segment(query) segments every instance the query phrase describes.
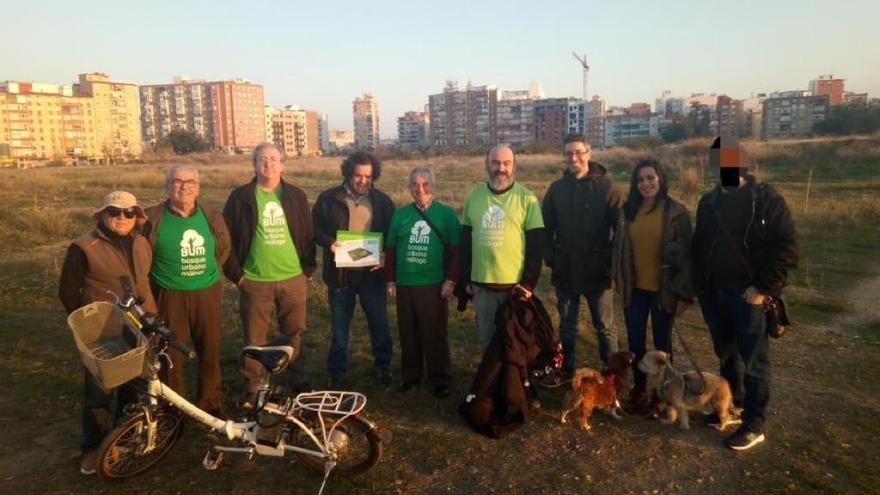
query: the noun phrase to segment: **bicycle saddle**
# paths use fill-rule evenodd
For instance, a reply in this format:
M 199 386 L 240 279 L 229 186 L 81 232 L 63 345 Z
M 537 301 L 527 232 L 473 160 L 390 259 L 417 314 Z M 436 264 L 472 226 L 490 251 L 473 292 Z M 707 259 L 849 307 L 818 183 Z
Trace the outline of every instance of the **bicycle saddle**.
M 273 374 L 281 373 L 293 359 L 295 351 L 293 347 L 288 345 L 280 345 L 276 346 L 247 346 L 242 349 L 241 354 L 242 358 L 250 358 L 260 362 L 267 372 Z

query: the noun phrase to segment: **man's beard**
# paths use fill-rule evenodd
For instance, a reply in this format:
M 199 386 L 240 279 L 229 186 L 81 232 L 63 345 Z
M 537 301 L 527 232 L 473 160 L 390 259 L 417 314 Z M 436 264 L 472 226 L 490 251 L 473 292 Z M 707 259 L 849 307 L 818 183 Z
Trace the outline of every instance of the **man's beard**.
M 502 190 L 507 188 L 511 186 L 514 180 L 512 176 L 500 174 L 490 176 L 489 182 L 493 190 Z

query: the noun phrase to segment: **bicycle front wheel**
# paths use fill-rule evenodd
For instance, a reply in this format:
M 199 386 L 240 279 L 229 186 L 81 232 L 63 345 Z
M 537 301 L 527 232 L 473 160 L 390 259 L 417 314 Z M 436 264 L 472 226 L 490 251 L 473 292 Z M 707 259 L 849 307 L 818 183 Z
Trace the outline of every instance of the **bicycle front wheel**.
M 160 409 L 151 413 L 155 421 L 154 445 L 149 449 L 149 426 L 146 414 L 140 411 L 130 416 L 121 424 L 112 430 L 104 439 L 98 451 L 97 471 L 103 479 L 117 480 L 127 478 L 144 472 L 163 458 L 172 448 L 180 434 L 182 416 L 174 410 Z
M 333 471 L 345 476 L 353 476 L 363 473 L 378 463 L 382 453 L 382 444 L 377 433 L 373 429 L 372 425 L 365 420 L 357 416 L 351 416 L 339 422 L 325 421 L 325 428 L 329 433 L 327 449 L 336 457 L 336 465 Z M 306 454 L 298 453 L 296 455 L 309 466 L 320 472 L 324 471 L 325 459 L 320 458 Z M 298 430 L 294 436 L 294 441 L 297 446 L 309 449 L 315 449 L 314 441 L 303 430 Z M 305 421 L 317 438 L 323 438 L 319 421 L 315 418 Z

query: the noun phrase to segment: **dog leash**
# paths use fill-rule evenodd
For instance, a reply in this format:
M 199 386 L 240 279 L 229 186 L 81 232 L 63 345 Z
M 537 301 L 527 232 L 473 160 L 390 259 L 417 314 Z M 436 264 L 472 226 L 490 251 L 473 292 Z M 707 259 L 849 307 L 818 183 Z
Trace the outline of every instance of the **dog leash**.
M 702 384 L 704 391 L 708 386 L 702 371 L 691 353 L 688 345 L 682 334 L 679 330 L 674 327 L 675 321 L 674 316 L 670 324 L 670 330 L 677 335 L 679 340 L 686 355 L 697 372 Z

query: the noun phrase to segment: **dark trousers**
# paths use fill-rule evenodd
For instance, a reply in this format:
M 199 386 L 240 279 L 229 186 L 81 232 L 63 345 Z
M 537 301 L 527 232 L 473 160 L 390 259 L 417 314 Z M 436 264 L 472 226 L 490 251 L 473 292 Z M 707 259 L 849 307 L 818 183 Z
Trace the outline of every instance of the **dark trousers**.
M 666 352 L 671 356 L 671 334 L 673 315 L 663 310 L 660 306 L 657 292 L 638 289 L 632 289 L 630 307 L 624 308 L 624 314 L 627 331 L 629 349 L 635 356 L 635 363 L 639 362 L 646 352 L 647 327 L 649 315 L 651 320 L 654 349 Z M 637 366 L 633 366 L 634 384 L 636 388 L 644 390 L 646 383 L 646 376 Z
M 603 364 L 607 364 L 609 355 L 617 351 L 617 333 L 612 327 L 612 289 L 607 290 L 584 294 L 598 341 L 599 357 Z M 559 333 L 564 355 L 563 368 L 566 373 L 571 374 L 575 368 L 575 349 L 578 326 L 581 294 L 569 292 L 556 288 L 557 308 L 559 313 L 560 323 Z
M 346 287 L 328 287 L 328 296 L 331 314 L 331 342 L 327 360 L 328 371 L 331 377 L 341 378 L 347 370 L 347 348 L 356 299 L 360 300 L 361 307 L 366 317 L 370 336 L 374 365 L 380 371 L 389 371 L 392 352 L 392 342 L 388 326 L 386 288 L 384 284 L 369 283 L 366 276 L 367 272 L 362 270 L 353 270 L 346 273 Z
M 447 331 L 448 309 L 448 300 L 440 298 L 441 283 L 422 286 L 397 286 L 397 312 L 399 331 L 399 340 L 401 348 L 401 374 L 403 383 L 413 383 L 421 381 L 424 366 L 426 367 L 428 378 L 434 386 L 450 385 L 450 351 Z
M 83 368 L 85 372 L 84 387 L 84 405 L 82 413 L 83 442 L 80 449 L 84 453 L 93 452 L 99 447 L 105 435 L 113 428 L 114 424 L 123 414 L 123 410 L 126 405 L 136 400 L 139 389 L 144 382 L 137 380 L 133 380 L 109 391 L 105 391 L 101 388 L 87 369 Z M 110 412 L 114 396 L 116 397 L 116 405 L 115 412 Z
M 743 407 L 743 425 L 755 431 L 763 431 L 766 408 L 770 398 L 771 372 L 769 357 L 769 340 L 766 331 L 765 317 L 762 306 L 752 306 L 745 301 L 741 292 L 733 291 L 714 291 L 700 297 L 701 310 L 711 333 L 714 349 L 720 363 L 720 373 L 730 384 L 735 403 Z
M 191 340 L 198 358 L 197 406 L 205 410 L 219 409 L 222 405 L 223 399 L 221 384 L 220 349 L 221 321 L 221 282 L 219 281 L 209 287 L 196 291 L 169 290 L 156 286 L 154 293 L 160 313 L 177 340 L 185 343 Z M 186 359 L 181 352 L 169 346 L 168 354 L 171 358 L 172 366 L 162 368 L 161 379 L 182 396 L 186 396 L 184 375 Z
M 269 342 L 268 336 L 273 310 L 277 320 L 279 332 L 290 338 L 291 343 L 299 354 L 296 360 L 288 366 L 285 373 L 289 386 L 294 389 L 308 389 L 307 361 L 301 348 L 301 333 L 306 330 L 307 289 L 308 283 L 306 277 L 301 274 L 290 278 L 275 282 L 264 282 L 245 279 L 240 283 L 240 309 L 245 345 L 264 346 Z M 263 377 L 266 373 L 265 368 L 256 360 L 249 358 L 243 358 L 241 372 L 247 380 L 249 392 L 256 392 Z

